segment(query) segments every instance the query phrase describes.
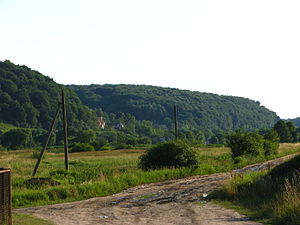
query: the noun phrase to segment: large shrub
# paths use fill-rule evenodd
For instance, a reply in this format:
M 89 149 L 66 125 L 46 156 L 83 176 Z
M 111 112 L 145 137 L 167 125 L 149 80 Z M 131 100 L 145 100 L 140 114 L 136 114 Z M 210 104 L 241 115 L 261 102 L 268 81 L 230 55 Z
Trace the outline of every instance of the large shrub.
M 297 140 L 297 132 L 296 128 L 292 122 L 286 122 L 282 120 L 279 120 L 274 126 L 274 130 L 278 133 L 280 140 L 280 142 L 296 142 Z
M 278 134 L 274 129 L 270 129 L 264 136 L 265 140 L 264 145 L 265 155 L 273 155 L 278 153 L 279 144 L 280 140 L 280 138 Z
M 241 156 L 252 156 L 256 157 L 260 155 L 264 154 L 264 137 L 256 133 L 248 132 L 243 133 L 239 131 L 236 132 L 227 136 L 227 140 L 226 142 L 227 146 L 231 148 L 232 156 L 234 158 Z
M 1 145 L 7 148 L 8 149 L 19 149 L 31 147 L 35 144 L 34 143 L 32 136 L 32 131 L 29 129 L 23 129 L 19 128 L 21 129 L 13 129 L 1 135 L 0 142 L 1 140 Z
M 276 142 L 269 140 L 265 140 L 264 143 L 264 150 L 265 152 L 263 153 L 267 156 L 268 155 L 274 155 L 278 153 L 279 143 L 280 142 Z
M 238 131 L 227 136 L 227 140 L 226 142 L 227 146 L 231 148 L 232 156 L 235 160 L 238 157 L 243 156 L 247 156 L 245 157 L 252 156 L 250 157 L 265 156 L 270 155 L 277 154 L 279 146 L 279 141 L 277 133 L 273 130 L 271 130 L 265 134 L 265 136 L 260 135 L 257 133 L 251 132 L 247 132 L 243 133 L 239 131 Z
M 157 169 L 165 167 L 195 167 L 198 163 L 198 157 L 197 152 L 184 142 L 178 141 L 169 141 L 171 142 L 162 143 L 155 146 L 147 150 L 144 154 L 140 156 L 140 160 L 139 165 L 142 169 L 146 170 L 151 169 Z

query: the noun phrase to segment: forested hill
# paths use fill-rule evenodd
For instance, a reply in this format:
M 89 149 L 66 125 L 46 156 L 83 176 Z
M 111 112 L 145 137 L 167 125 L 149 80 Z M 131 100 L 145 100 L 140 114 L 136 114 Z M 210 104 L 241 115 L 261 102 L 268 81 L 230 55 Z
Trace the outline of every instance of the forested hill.
M 0 62 L 0 122 L 3 122 L 23 127 L 31 127 L 48 129 L 57 108 L 60 97 L 60 89 L 64 88 L 68 102 L 68 118 L 71 125 L 79 128 L 88 126 L 95 123 L 95 115 L 94 111 L 83 105 L 74 91 L 64 86 L 60 86 L 51 79 L 25 66 L 16 65 L 8 61 Z
M 181 128 L 191 129 L 194 128 L 205 130 L 225 130 L 241 128 L 244 129 L 252 129 L 272 127 L 279 118 L 275 113 L 261 106 L 259 102 L 240 97 L 222 96 L 214 94 L 195 92 L 170 88 L 140 85 L 93 85 L 87 86 L 69 85 L 76 92 L 83 103 L 93 109 L 97 110 L 99 114 L 103 111 L 111 113 L 122 112 L 129 113 L 135 116 L 139 120 L 150 120 L 156 124 L 160 124 L 172 127 L 173 109 L 174 104 L 178 107 L 178 117 Z
M 296 127 L 300 127 L 300 117 L 298 117 L 293 119 L 289 119 L 286 121 L 292 122 Z
M 78 128 L 85 128 L 95 125 L 95 110 L 98 116 L 121 112 L 132 114 L 138 120 L 148 120 L 158 125 L 164 125 L 169 128 L 172 128 L 173 112 L 173 107 L 175 104 L 178 108 L 178 116 L 180 128 L 185 129 L 197 129 L 214 131 L 217 130 L 230 130 L 239 128 L 252 129 L 272 127 L 279 118 L 275 113 L 262 106 L 257 102 L 245 98 L 228 96 L 221 96 L 213 94 L 196 92 L 175 89 L 141 85 L 95 85 L 85 86 L 73 85 L 65 86 L 57 84 L 50 78 L 25 66 L 16 65 L 8 61 L 0 62 L 0 122 L 8 123 L 16 126 L 42 128 L 48 129 L 60 98 L 60 90 L 62 87 L 65 91 L 68 103 L 68 120 L 71 126 Z

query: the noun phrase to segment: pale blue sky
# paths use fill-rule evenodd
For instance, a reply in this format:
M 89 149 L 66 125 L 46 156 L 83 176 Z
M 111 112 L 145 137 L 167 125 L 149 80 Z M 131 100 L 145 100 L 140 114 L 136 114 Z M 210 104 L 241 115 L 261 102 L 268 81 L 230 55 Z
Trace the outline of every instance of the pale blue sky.
M 246 97 L 260 102 L 283 118 L 291 118 L 300 116 L 299 86 L 300 76 L 300 1 L 256 0 L 152 0 L 22 0 L 0 0 L 0 61 L 7 59 L 17 64 L 24 64 L 52 78 L 57 82 L 64 84 L 101 84 L 108 83 L 145 84 Z

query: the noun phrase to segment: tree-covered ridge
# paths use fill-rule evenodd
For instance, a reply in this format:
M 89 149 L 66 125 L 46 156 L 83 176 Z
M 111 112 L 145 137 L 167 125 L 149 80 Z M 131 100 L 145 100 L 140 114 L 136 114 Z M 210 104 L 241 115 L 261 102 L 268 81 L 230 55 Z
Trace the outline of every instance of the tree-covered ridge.
M 290 119 L 286 120 L 289 122 L 292 122 L 296 127 L 300 127 L 300 117 L 296 117 L 298 118 Z
M 138 120 L 147 120 L 152 121 L 156 124 L 166 125 L 169 129 L 172 125 L 173 111 L 173 106 L 177 105 L 179 109 L 179 119 L 181 127 L 185 129 L 197 129 L 214 131 L 215 130 L 231 130 L 240 128 L 248 130 L 255 129 L 268 128 L 273 126 L 279 118 L 275 113 L 261 106 L 259 102 L 240 97 L 226 96 L 222 96 L 214 94 L 189 91 L 176 89 L 142 85 L 88 85 L 90 86 L 69 85 L 76 92 L 84 104 L 100 112 L 102 110 L 109 113 L 123 112 L 132 114 Z
M 8 61 L 0 62 L 0 121 L 22 127 L 48 128 L 58 105 L 58 101 L 60 101 L 60 90 L 63 88 L 68 101 L 67 107 L 68 111 L 68 119 L 71 126 L 84 127 L 94 124 L 95 118 L 94 112 L 82 104 L 76 93 L 72 90 L 56 83 L 50 78 L 25 66 L 16 65 Z

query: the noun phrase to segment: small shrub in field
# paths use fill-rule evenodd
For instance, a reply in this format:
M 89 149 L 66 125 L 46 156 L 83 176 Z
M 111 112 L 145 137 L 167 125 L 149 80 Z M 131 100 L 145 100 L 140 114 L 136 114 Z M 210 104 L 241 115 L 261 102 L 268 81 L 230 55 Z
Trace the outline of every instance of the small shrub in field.
M 139 165 L 142 169 L 146 170 L 151 169 L 157 169 L 165 167 L 195 167 L 198 163 L 198 157 L 197 152 L 190 147 L 186 143 L 177 141 L 170 141 L 172 142 L 161 143 L 146 151 L 146 153 L 140 156 L 140 160 Z
M 94 147 L 91 145 L 87 143 L 75 143 L 73 147 L 71 148 L 70 152 L 86 152 L 95 151 Z

